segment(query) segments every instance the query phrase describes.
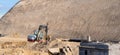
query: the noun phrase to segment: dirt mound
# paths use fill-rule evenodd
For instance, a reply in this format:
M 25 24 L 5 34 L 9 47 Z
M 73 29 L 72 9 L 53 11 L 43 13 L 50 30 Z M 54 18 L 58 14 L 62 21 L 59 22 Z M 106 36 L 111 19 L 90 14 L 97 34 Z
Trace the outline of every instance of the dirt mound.
M 23 35 L 27 35 L 30 34 L 33 30 L 37 29 L 38 25 L 47 23 L 48 21 L 49 25 L 49 34 L 52 34 L 52 36 L 66 37 L 74 38 L 73 37 L 79 38 L 79 37 L 88 35 L 92 36 L 92 39 L 103 40 L 120 40 L 119 35 L 120 37 L 120 21 L 120 0 L 21 0 L 21 2 L 12 9 L 0 22 L 0 31 L 3 33 L 8 33 L 6 34 L 15 33 L 19 33 Z

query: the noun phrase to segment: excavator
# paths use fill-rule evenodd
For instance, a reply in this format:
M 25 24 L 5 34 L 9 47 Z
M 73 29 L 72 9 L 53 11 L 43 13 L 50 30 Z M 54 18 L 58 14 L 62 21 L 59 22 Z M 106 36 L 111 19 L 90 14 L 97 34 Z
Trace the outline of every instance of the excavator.
M 48 34 L 48 24 L 46 25 L 39 25 L 39 27 L 35 32 L 34 30 L 34 34 L 32 34 L 28 35 L 27 40 L 30 42 L 35 42 L 36 41 L 42 43 L 48 43 L 50 40 L 50 36 Z
M 28 35 L 27 40 L 30 42 L 36 42 L 37 41 L 39 45 L 40 42 L 43 46 L 45 44 L 46 45 L 51 43 L 49 43 L 51 40 L 51 38 L 48 34 L 48 24 L 46 25 L 39 25 L 39 28 L 33 32 L 35 33 L 33 34 Z M 49 48 L 48 51 L 48 55 L 73 55 L 73 54 L 70 47 L 66 46 L 68 47 L 64 47 L 58 48 L 60 47 L 56 48 Z M 64 40 L 62 41 L 66 41 L 68 40 Z M 73 39 L 73 41 L 74 41 L 74 40 Z

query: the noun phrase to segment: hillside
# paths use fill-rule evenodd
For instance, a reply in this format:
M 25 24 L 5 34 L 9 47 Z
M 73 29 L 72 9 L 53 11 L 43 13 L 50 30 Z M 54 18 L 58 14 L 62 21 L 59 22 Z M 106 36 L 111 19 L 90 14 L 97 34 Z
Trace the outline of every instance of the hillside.
M 21 2 L 16 5 L 7 15 L 5 15 L 1 21 L 0 19 L 0 32 L 3 33 L 7 34 L 18 33 L 22 35 L 27 36 L 27 35 L 32 33 L 34 30 L 38 28 L 38 25 L 43 24 L 49 23 L 49 34 L 55 37 L 63 37 L 67 38 L 68 37 L 72 38 L 74 37 L 78 38 L 82 36 L 90 35 L 93 38 L 91 39 L 104 40 L 120 40 L 120 20 L 120 0 L 21 0 Z

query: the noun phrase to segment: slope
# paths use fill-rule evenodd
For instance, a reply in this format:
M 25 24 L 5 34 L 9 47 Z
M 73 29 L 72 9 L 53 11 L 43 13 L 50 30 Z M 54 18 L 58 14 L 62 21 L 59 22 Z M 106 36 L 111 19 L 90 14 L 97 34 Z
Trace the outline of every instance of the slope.
M 72 38 L 78 38 L 82 36 L 86 36 L 89 35 L 93 38 L 91 39 L 104 40 L 120 40 L 119 36 L 120 36 L 120 16 L 120 0 L 21 0 L 21 2 L 14 7 L 0 22 L 0 31 L 3 33 L 11 34 L 12 33 L 19 33 L 26 36 L 31 33 L 36 29 L 38 28 L 38 25 L 47 23 L 48 21 L 49 25 L 49 34 L 50 34 L 55 37 Z

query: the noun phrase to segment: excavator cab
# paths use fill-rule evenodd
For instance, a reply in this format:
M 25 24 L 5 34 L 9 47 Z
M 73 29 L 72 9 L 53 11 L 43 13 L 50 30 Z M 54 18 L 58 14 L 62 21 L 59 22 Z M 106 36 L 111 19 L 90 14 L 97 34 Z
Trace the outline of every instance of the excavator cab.
M 33 33 L 35 34 L 28 35 L 28 40 L 29 42 L 33 42 L 38 41 L 38 42 L 45 41 L 46 42 L 50 40 L 49 36 L 47 35 L 48 31 L 48 25 L 40 25 L 38 29 Z

